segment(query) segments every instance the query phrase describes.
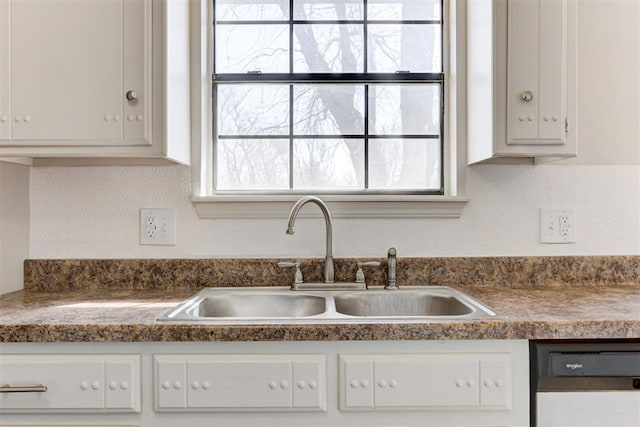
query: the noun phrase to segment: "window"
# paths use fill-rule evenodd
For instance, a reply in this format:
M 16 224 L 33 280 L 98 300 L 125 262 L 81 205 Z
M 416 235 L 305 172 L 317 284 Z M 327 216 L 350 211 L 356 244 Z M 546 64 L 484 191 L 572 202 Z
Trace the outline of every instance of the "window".
M 214 5 L 213 83 L 213 186 L 215 194 L 444 194 L 443 147 L 445 76 L 443 70 L 443 6 L 441 0 L 215 0 Z

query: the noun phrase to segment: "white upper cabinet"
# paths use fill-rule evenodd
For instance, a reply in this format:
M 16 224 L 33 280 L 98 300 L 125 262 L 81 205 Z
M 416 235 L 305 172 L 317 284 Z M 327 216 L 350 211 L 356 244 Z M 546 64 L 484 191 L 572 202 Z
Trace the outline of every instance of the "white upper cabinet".
M 10 69 L 11 65 L 10 60 L 10 28 L 8 24 L 9 12 L 9 2 L 5 0 L 1 0 L 0 3 L 0 141 L 7 140 L 11 137 L 11 90 Z
M 128 0 L 54 0 L 42 1 L 0 0 L 0 157 L 16 156 L 37 158 L 104 158 L 127 157 L 189 162 L 189 122 L 182 123 L 183 137 L 168 141 L 166 129 L 170 124 L 165 113 L 169 101 L 164 76 L 169 66 L 169 52 L 162 38 L 167 20 L 167 3 L 160 1 Z M 188 93 L 188 70 L 177 83 Z M 177 64 L 188 60 L 188 47 L 179 58 L 173 58 Z M 184 1 L 182 13 L 188 15 L 188 4 Z M 182 31 L 188 34 L 188 25 L 185 21 Z
M 17 0 L 11 2 L 10 27 L 11 40 L 12 124 L 12 140 L 23 140 L 31 144 L 39 144 L 39 140 L 60 140 L 59 144 L 98 143 L 102 140 L 122 140 L 123 95 L 124 59 L 122 53 L 124 42 L 122 2 L 100 0 L 88 2 L 66 1 L 31 2 Z M 143 67 L 138 65 L 132 74 L 143 74 Z
M 577 156 L 576 138 L 577 84 L 576 67 L 577 0 L 470 0 L 468 4 L 467 50 L 468 96 L 468 159 L 470 164 L 500 158 L 564 158 Z

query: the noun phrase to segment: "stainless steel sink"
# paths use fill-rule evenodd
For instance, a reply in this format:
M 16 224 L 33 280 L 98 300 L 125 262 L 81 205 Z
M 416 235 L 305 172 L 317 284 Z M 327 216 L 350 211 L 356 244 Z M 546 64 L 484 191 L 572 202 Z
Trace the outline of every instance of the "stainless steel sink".
M 202 321 L 232 323 L 346 323 L 410 321 L 421 322 L 461 319 L 476 319 L 497 317 L 496 313 L 473 298 L 452 288 L 431 286 L 405 286 L 397 290 L 385 290 L 378 288 L 360 291 L 291 291 L 289 287 L 207 288 L 160 316 L 158 320 Z
M 334 296 L 334 300 L 337 312 L 345 315 L 383 317 L 394 316 L 398 317 L 435 316 L 460 316 L 472 314 L 475 309 L 453 296 L 433 295 L 420 292 L 375 291 L 356 294 Z
M 286 292 L 271 289 L 249 290 L 239 289 L 235 290 L 210 288 L 200 292 L 182 304 L 175 310 L 167 314 L 168 318 L 193 319 L 234 318 L 299 318 L 321 314 L 326 311 L 326 298 L 316 295 L 296 294 L 290 291 Z

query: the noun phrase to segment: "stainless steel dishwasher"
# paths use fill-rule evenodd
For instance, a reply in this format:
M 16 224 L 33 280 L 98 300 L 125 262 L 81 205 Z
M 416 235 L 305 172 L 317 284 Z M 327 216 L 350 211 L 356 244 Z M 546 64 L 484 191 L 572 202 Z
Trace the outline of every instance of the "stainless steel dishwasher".
M 594 341 L 590 342 L 558 341 L 531 342 L 531 356 L 532 392 L 531 396 L 532 426 L 543 427 L 640 427 L 640 342 L 633 342 Z

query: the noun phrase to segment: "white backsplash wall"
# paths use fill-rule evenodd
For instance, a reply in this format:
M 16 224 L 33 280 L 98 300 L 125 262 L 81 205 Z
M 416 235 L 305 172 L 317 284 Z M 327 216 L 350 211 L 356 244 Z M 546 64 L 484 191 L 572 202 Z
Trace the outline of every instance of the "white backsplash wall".
M 561 165 L 482 165 L 467 168 L 467 196 L 471 199 L 459 219 L 354 220 L 338 218 L 334 220 L 334 254 L 338 257 L 383 257 L 390 246 L 397 247 L 399 256 L 620 255 L 640 255 L 640 166 L 636 165 Z M 324 222 L 321 218 L 299 219 L 294 237 L 285 235 L 286 219 L 236 220 L 199 219 L 190 200 L 190 168 L 182 166 L 159 167 L 31 168 L 31 258 L 271 257 L 320 256 L 324 255 Z M 139 211 L 141 207 L 174 208 L 177 212 L 177 246 L 139 246 Z M 552 245 L 539 243 L 539 207 L 572 207 L 576 209 L 576 244 Z

